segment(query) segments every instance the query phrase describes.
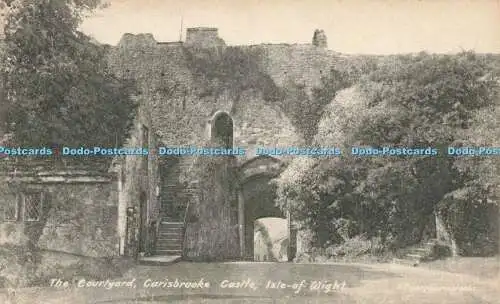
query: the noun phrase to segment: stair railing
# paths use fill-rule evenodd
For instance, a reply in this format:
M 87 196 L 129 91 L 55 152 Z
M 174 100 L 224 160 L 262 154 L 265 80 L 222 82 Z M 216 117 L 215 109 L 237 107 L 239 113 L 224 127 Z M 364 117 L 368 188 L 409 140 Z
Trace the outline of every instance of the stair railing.
M 156 219 L 151 222 L 149 229 L 150 238 L 149 239 L 148 250 L 150 255 L 154 255 L 156 250 L 156 246 L 158 231 L 159 227 L 158 220 Z
M 186 244 L 187 240 L 187 235 L 186 233 L 191 204 L 192 196 L 191 194 L 187 202 L 183 219 L 183 226 L 182 230 L 183 234 L 182 239 L 183 239 L 182 244 L 182 250 L 184 256 L 184 245 Z M 192 170 L 199 164 L 201 158 L 198 156 L 196 156 L 191 163 L 191 164 L 186 174 L 187 178 L 190 178 Z M 196 192 L 199 190 L 199 180 L 194 180 L 196 181 L 192 181 L 188 184 L 191 188 L 193 184 L 196 186 L 194 187 Z M 199 193 L 195 193 L 196 196 Z

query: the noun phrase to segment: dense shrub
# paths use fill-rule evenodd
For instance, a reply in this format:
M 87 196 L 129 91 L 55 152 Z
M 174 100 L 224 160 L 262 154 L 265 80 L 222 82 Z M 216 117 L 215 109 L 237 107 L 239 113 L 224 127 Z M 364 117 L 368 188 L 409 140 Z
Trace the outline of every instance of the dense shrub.
M 204 89 L 200 92 L 204 96 L 210 95 L 217 98 L 227 90 L 236 103 L 238 102 L 243 92 L 247 90 L 251 90 L 260 91 L 263 95 L 264 100 L 271 102 L 277 102 L 284 97 L 282 90 L 278 88 L 270 76 L 262 70 L 259 64 L 260 53 L 255 50 L 246 49 L 239 47 L 219 47 L 221 48 L 197 49 L 192 49 L 188 48 L 185 50 L 189 68 L 192 72 L 199 87 Z
M 491 204 L 479 204 L 471 203 L 473 198 L 459 199 L 451 196 L 441 202 L 438 207 L 444 219 L 453 238 L 455 239 L 460 255 L 467 256 L 490 256 L 498 253 L 498 242 L 499 238 L 498 231 L 498 206 Z
M 91 38 L 78 31 L 82 15 L 99 6 L 99 0 L 72 1 L 41 1 L 17 0 L 12 2 L 6 17 L 7 21 L 5 28 L 4 50 L 1 60 L 1 68 L 6 98 L 0 100 L 6 119 L 4 129 L 14 135 L 13 140 L 16 145 L 29 147 L 40 146 L 100 146 L 117 147 L 122 146 L 128 136 L 135 113 L 136 103 L 131 97 L 135 93 L 135 84 L 119 80 L 111 73 L 106 61 L 106 48 L 93 42 Z
M 386 248 L 395 249 L 420 243 L 431 237 L 435 211 L 442 210 L 454 238 L 464 254 L 484 254 L 498 247 L 493 242 L 498 239 L 497 226 L 489 224 L 499 219 L 486 218 L 486 213 L 497 214 L 484 209 L 486 205 L 495 205 L 498 200 L 498 163 L 491 157 L 472 158 L 447 156 L 447 146 L 498 146 L 500 130 L 498 126 L 498 83 L 484 58 L 469 52 L 456 55 L 429 55 L 424 53 L 393 58 L 387 65 L 381 65 L 352 88 L 335 93 L 336 99 L 325 107 L 313 145 L 318 146 L 343 147 L 345 152 L 341 157 L 317 157 L 306 161 L 302 158 L 295 159 L 283 174 L 275 181 L 278 185 L 278 204 L 284 209 L 289 209 L 292 215 L 315 233 L 317 247 L 322 249 L 328 241 L 338 244 L 363 233 L 368 238 L 379 237 Z M 437 148 L 438 155 L 409 156 L 361 157 L 349 155 L 352 146 L 371 147 L 390 147 Z M 336 86 L 330 84 L 321 97 L 330 98 Z M 460 192 L 466 193 L 463 199 L 445 199 L 451 194 Z M 333 81 L 338 77 L 332 74 Z

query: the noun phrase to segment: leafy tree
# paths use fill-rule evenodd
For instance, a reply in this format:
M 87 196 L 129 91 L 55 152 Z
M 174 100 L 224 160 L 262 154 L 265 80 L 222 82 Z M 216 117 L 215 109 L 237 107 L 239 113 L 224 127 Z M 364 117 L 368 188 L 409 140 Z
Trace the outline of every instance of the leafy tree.
M 485 133 L 493 119 L 486 124 L 479 117 L 487 113 L 494 116 L 497 84 L 491 76 L 484 60 L 472 53 L 465 53 L 454 56 L 439 56 L 422 53 L 415 56 L 402 56 L 386 64 L 382 64 L 368 77 L 363 78 L 356 87 L 342 91 L 332 103 L 325 108 L 314 144 L 320 146 L 344 146 L 344 153 L 350 154 L 350 146 L 435 147 L 441 148 L 439 156 L 403 157 L 381 157 L 363 158 L 347 155 L 337 158 L 313 158 L 308 165 L 300 165 L 301 159 L 294 160 L 285 175 L 278 180 L 279 200 L 283 208 L 290 208 L 295 217 L 317 233 L 319 243 L 324 244 L 327 239 L 337 242 L 346 236 L 363 233 L 369 236 L 379 236 L 397 246 L 402 246 L 419 241 L 425 237 L 425 231 L 439 205 L 446 204 L 451 193 L 468 188 L 467 205 L 479 207 L 488 195 L 492 200 L 494 189 L 492 158 L 477 159 L 474 165 L 461 158 L 447 157 L 445 147 L 474 134 L 477 138 L 476 143 L 491 146 L 496 142 Z M 458 219 L 461 224 L 454 223 L 457 234 L 464 231 L 465 219 Z M 467 211 L 462 204 L 455 212 Z M 326 228 L 329 232 L 329 236 L 320 235 Z M 286 176 L 296 177 L 287 180 Z
M 99 7 L 100 0 L 51 0 L 31 1 L 27 0 L 11 1 L 3 0 L 3 7 L 7 9 L 5 31 L 5 53 L 2 73 L 5 77 L 5 88 L 7 97 L 4 106 L 7 110 L 7 131 L 12 132 L 16 145 L 31 146 L 42 146 L 54 144 L 72 146 L 121 146 L 127 137 L 132 122 L 135 105 L 131 98 L 134 85 L 118 80 L 109 70 L 106 63 L 106 48 L 92 42 L 90 38 L 77 30 L 81 21 L 90 11 Z
M 284 100 L 286 104 L 283 105 L 285 112 L 289 115 L 292 122 L 297 128 L 298 131 L 302 134 L 306 141 L 310 143 L 318 131 L 318 124 L 323 114 L 325 108 L 333 99 L 338 91 L 352 85 L 351 77 L 348 73 L 332 69 L 329 75 L 321 78 L 322 84 L 318 87 L 311 90 L 309 94 L 305 85 L 290 81 L 285 85 L 286 96 Z
M 217 97 L 227 90 L 235 101 L 239 101 L 242 93 L 246 90 L 253 90 L 260 91 L 266 101 L 273 102 L 281 100 L 283 95 L 270 76 L 263 71 L 259 65 L 259 56 L 261 56 L 260 51 L 228 46 L 230 47 L 205 49 L 194 48 L 187 48 L 186 53 L 190 68 L 200 83 L 200 87 L 206 88 L 202 96 L 212 95 Z

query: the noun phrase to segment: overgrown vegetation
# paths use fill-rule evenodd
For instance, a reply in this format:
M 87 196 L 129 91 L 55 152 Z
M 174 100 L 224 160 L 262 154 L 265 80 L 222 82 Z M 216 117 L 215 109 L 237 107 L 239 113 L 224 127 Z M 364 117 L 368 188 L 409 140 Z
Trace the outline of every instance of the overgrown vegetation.
M 278 203 L 283 209 L 289 208 L 293 215 L 315 234 L 315 247 L 323 247 L 343 243 L 362 234 L 368 239 L 379 238 L 386 249 L 394 249 L 411 245 L 432 237 L 435 213 L 443 216 L 448 229 L 463 254 L 494 254 L 498 247 L 498 229 L 488 215 L 497 214 L 499 168 L 494 156 L 476 157 L 451 157 L 446 155 L 446 146 L 498 146 L 500 130 L 497 122 L 499 103 L 496 79 L 490 64 L 483 57 L 468 52 L 451 56 L 420 54 L 416 56 L 400 56 L 386 64 L 382 64 L 369 75 L 361 78 L 355 87 L 345 91 L 332 103 L 326 107 L 313 142 L 315 146 L 343 146 L 344 156 L 337 158 L 295 159 L 278 181 Z M 406 156 L 366 157 L 350 156 L 351 146 L 389 147 L 436 147 L 440 151 L 438 156 Z M 327 84 L 314 95 L 320 105 L 331 98 L 338 89 L 337 82 Z M 332 82 L 338 78 L 338 72 L 331 75 Z
M 110 72 L 106 64 L 104 47 L 93 43 L 90 38 L 77 30 L 83 16 L 101 3 L 97 0 L 75 1 L 19 1 L 3 1 L 3 8 L 8 22 L 5 26 L 4 55 L 2 59 L 2 75 L 5 81 L 5 97 L 1 108 L 6 109 L 4 129 L 13 135 L 13 144 L 32 147 L 62 145 L 77 147 L 82 146 L 100 146 L 121 147 L 128 135 L 135 112 L 135 104 L 129 96 L 134 93 L 134 84 L 121 82 Z
M 228 46 L 230 47 L 206 49 L 186 49 L 189 67 L 193 74 L 196 78 L 200 87 L 202 88 L 201 97 L 208 96 L 218 97 L 227 90 L 235 102 L 239 101 L 242 93 L 247 90 L 251 90 L 260 91 L 263 95 L 264 100 L 271 102 L 275 102 L 283 98 L 283 93 L 276 85 L 269 75 L 262 71 L 259 65 L 259 59 L 260 53 L 256 50 L 242 48 Z
M 322 85 L 317 88 L 313 88 L 311 94 L 308 93 L 305 85 L 292 82 L 285 85 L 285 96 L 284 100 L 286 104 L 281 105 L 284 111 L 290 118 L 293 124 L 305 139 L 310 142 L 314 137 L 318 130 L 318 124 L 323 114 L 324 109 L 333 99 L 338 91 L 353 85 L 353 78 L 346 72 L 342 72 L 332 69 L 329 76 L 322 78 Z
M 133 266 L 134 261 L 128 260 L 121 258 L 99 258 L 85 257 L 58 252 L 46 251 L 36 251 L 36 258 L 33 257 L 34 253 L 23 246 L 9 245 L 3 245 L 0 249 L 0 288 L 17 288 L 35 286 L 49 286 L 51 279 L 58 278 L 62 280 L 72 282 L 81 278 L 99 280 L 103 280 L 121 277 L 125 272 Z M 35 266 L 34 259 L 37 260 Z
M 0 72 L 3 92 L 0 101 L 2 130 L 12 136 L 8 145 L 29 147 L 80 146 L 100 146 L 117 147 L 122 146 L 129 133 L 135 113 L 135 103 L 130 96 L 135 93 L 134 84 L 118 80 L 109 70 L 105 60 L 105 48 L 92 42 L 91 38 L 76 30 L 86 14 L 100 5 L 100 0 L 87 0 L 35 1 L 23 0 L 7 1 L 0 1 L 0 11 L 6 23 L 1 25 L 5 35 L 1 46 L 2 50 Z M 28 239 L 18 247 L 2 245 L 1 259 L 6 265 L 7 276 L 1 275 L 15 287 L 30 285 L 47 279 L 41 271 L 43 255 L 36 246 L 45 225 L 49 204 L 43 204 L 42 221 L 23 224 L 24 234 Z M 51 157 L 47 166 L 53 168 L 57 163 Z M 16 158 L 32 165 L 32 158 Z M 80 159 L 69 158 L 67 164 Z M 109 164 L 110 158 L 101 158 Z

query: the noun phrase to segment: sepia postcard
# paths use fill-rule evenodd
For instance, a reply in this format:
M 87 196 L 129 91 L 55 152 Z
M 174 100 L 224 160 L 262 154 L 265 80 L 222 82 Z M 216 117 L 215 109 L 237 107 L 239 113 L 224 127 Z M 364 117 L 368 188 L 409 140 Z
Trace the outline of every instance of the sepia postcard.
M 0 0 L 0 304 L 290 303 L 481 304 L 500 303 L 500 0 L 351 0 Z

